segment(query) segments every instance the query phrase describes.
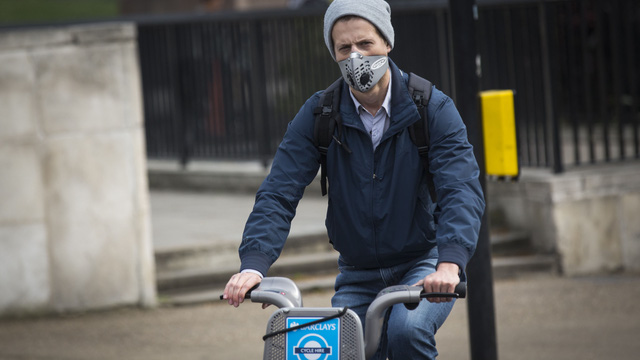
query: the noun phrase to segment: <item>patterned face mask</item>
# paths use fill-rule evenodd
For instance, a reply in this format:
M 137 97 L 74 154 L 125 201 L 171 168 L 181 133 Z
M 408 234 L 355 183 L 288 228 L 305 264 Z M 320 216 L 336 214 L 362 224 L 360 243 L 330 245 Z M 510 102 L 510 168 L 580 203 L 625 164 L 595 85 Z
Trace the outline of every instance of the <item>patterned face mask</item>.
M 383 55 L 379 56 L 364 56 L 357 52 L 352 52 L 348 58 L 339 62 L 338 63 L 343 76 L 348 85 L 356 90 L 364 93 L 370 90 L 382 77 L 388 69 L 388 57 Z

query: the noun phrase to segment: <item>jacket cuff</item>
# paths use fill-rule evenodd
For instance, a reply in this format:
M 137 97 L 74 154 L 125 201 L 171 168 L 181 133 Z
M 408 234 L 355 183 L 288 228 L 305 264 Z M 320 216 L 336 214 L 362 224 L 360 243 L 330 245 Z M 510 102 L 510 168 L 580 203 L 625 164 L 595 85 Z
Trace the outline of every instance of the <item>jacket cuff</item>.
M 438 265 L 443 262 L 456 263 L 459 267 L 461 272 L 465 272 L 464 271 L 469 260 L 469 257 L 467 249 L 459 245 L 455 244 L 448 244 L 446 245 L 439 245 L 438 248 L 439 257 L 437 266 Z
M 241 259 L 241 264 L 240 273 L 244 270 L 254 270 L 260 272 L 263 276 L 266 276 L 267 272 L 271 265 L 271 260 L 267 255 L 257 252 L 252 252 L 244 255 Z

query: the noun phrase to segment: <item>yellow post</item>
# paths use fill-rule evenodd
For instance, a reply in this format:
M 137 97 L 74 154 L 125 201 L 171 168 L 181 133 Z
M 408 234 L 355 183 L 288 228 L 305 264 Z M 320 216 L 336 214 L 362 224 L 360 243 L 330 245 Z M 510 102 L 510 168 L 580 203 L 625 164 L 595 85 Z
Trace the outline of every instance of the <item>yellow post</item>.
M 515 118 L 513 95 L 513 90 L 494 90 L 480 92 L 481 102 L 485 153 L 486 173 L 490 176 L 517 178 L 519 170 L 516 141 Z

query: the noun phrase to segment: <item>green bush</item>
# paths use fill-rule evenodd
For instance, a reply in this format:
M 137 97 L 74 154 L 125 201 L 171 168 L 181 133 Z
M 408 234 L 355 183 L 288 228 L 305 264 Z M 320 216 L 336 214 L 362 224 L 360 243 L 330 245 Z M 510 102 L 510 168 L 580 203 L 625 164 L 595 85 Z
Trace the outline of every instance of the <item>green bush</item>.
M 0 23 L 7 24 L 25 24 L 36 23 L 59 22 L 77 20 L 84 20 L 101 19 L 118 16 L 118 0 L 0 0 Z

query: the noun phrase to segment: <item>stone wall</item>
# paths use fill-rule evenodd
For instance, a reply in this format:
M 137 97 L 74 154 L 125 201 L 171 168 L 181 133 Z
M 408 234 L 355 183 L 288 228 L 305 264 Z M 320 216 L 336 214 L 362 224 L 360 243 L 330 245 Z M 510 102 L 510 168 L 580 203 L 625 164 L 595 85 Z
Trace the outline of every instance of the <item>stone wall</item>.
M 502 219 L 509 227 L 526 231 L 530 234 L 534 248 L 540 253 L 558 253 L 561 270 L 568 275 L 582 275 L 616 271 L 640 271 L 640 185 L 640 162 L 628 162 L 602 166 L 587 167 L 557 175 L 544 170 L 525 170 L 519 181 L 511 183 L 488 182 L 489 208 L 494 219 Z
M 144 139 L 141 93 L 135 26 L 127 23 L 77 26 L 6 31 L 0 34 L 0 315 L 30 312 L 71 311 L 100 308 L 126 304 L 153 305 L 156 300 Z

